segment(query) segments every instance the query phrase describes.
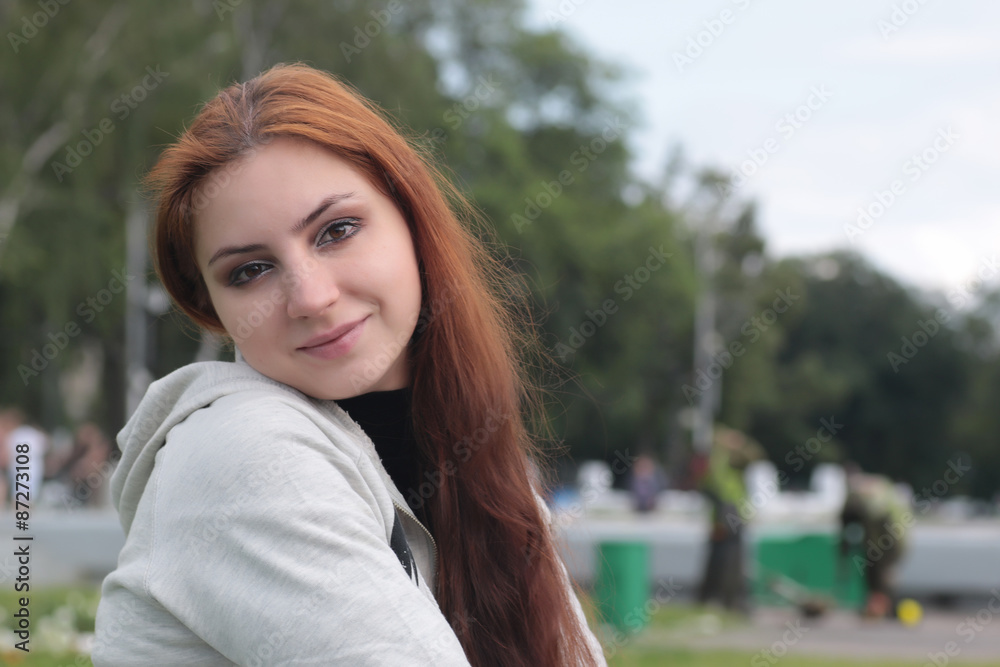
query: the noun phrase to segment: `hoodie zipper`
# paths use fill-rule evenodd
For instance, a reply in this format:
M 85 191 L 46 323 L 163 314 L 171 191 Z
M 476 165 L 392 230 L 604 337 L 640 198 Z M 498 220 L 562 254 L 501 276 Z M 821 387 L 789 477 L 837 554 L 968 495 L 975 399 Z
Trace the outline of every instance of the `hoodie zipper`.
M 430 532 L 415 516 L 408 508 L 401 505 L 393 498 L 392 502 L 395 508 L 403 513 L 410 518 L 420 527 L 430 540 L 432 548 L 432 561 L 431 566 L 436 569 L 437 565 L 437 549 L 435 540 Z
M 430 565 L 435 571 L 437 567 L 437 546 L 432 534 L 419 520 L 405 504 L 401 505 L 393 496 L 391 489 L 394 485 L 379 458 L 373 442 L 360 426 L 351 418 L 349 414 L 333 401 L 328 402 L 333 405 L 335 413 L 339 413 L 349 426 L 350 430 L 355 432 L 367 446 L 370 459 L 380 472 L 384 482 L 388 480 L 387 490 L 394 506 L 397 510 L 402 512 L 416 523 L 429 539 L 432 547 L 432 561 Z

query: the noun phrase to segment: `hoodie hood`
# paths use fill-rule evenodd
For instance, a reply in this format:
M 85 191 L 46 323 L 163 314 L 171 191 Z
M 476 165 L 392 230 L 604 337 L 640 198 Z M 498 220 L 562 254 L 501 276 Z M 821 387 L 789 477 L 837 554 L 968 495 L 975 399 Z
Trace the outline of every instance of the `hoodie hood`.
M 257 372 L 237 355 L 237 362 L 200 362 L 187 365 L 152 383 L 133 415 L 116 438 L 122 455 L 110 482 L 111 498 L 127 536 L 130 530 L 138 504 L 153 470 L 156 454 L 165 443 L 167 435 L 173 427 L 187 419 L 194 412 L 208 406 L 222 397 L 240 391 L 257 388 L 264 384 L 282 389 L 298 396 L 302 394 Z

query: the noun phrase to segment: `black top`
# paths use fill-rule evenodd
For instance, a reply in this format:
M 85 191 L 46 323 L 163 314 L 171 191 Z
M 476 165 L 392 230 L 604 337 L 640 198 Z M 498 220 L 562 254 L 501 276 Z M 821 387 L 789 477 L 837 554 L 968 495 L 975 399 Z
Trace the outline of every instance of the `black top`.
M 397 390 L 374 392 L 336 401 L 351 417 L 371 439 L 386 471 L 402 494 L 414 515 L 433 533 L 429 513 L 425 511 L 426 500 L 419 493 L 421 478 L 422 460 L 413 433 L 411 413 L 411 394 L 408 388 Z

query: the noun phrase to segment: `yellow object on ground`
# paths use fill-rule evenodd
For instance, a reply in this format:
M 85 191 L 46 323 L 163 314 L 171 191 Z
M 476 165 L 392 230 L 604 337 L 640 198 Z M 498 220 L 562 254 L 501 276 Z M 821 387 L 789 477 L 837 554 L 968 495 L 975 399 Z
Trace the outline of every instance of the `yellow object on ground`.
M 922 606 L 915 600 L 907 598 L 900 601 L 897 607 L 897 616 L 903 625 L 912 626 L 918 624 L 922 618 Z

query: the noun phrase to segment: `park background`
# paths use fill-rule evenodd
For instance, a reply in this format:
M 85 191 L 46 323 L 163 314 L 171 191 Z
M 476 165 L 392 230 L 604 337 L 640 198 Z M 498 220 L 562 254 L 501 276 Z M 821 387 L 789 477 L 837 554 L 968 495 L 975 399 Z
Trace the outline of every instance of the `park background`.
M 920 48 L 920 33 L 941 25 L 972 25 L 984 3 L 852 3 L 795 15 L 789 3 L 679 3 L 678 13 L 644 3 L 415 0 L 406 2 L 195 0 L 177 3 L 18 1 L 0 7 L 5 45 L 0 66 L 0 406 L 18 406 L 49 433 L 66 433 L 88 420 L 115 434 L 149 381 L 193 360 L 224 356 L 216 341 L 201 337 L 172 310 L 143 256 L 149 209 L 138 182 L 160 152 L 219 88 L 279 62 L 303 61 L 341 76 L 401 121 L 416 142 L 439 158 L 490 223 L 490 231 L 529 284 L 547 350 L 563 370 L 550 382 L 554 431 L 566 445 L 555 462 L 568 483 L 578 461 L 598 459 L 613 465 L 625 451 L 650 453 L 662 464 L 674 489 L 690 486 L 690 462 L 708 423 L 721 422 L 752 436 L 787 480 L 787 490 L 806 489 L 815 466 L 849 459 L 900 482 L 961 520 L 995 515 L 1000 481 L 1000 372 L 998 267 L 989 235 L 975 236 L 969 207 L 995 221 L 996 203 L 982 146 L 997 135 L 980 117 L 940 103 L 976 88 L 995 106 L 997 52 L 974 38 L 928 39 L 923 52 L 877 79 L 862 60 L 836 76 L 867 83 L 853 91 L 820 66 L 837 33 L 824 40 L 821 25 L 836 25 L 864 38 L 854 51 L 891 58 Z M 864 102 L 845 113 L 872 123 L 856 131 L 823 127 L 853 95 Z M 915 235 L 950 253 L 946 272 L 911 243 Z M 686 137 L 682 120 L 694 117 L 726 149 Z M 822 447 L 803 450 L 825 420 L 843 425 Z M 969 471 L 939 494 L 934 486 L 957 460 Z M 942 239 L 974 235 L 972 252 L 958 253 Z M 913 93 L 929 75 L 954 87 Z M 801 184 L 811 178 L 840 197 L 819 197 Z M 893 123 L 901 91 L 908 93 L 905 122 Z M 744 62 L 758 51 L 770 56 L 750 75 Z M 620 45 L 646 47 L 651 67 Z M 993 80 L 969 72 L 968 62 L 991 68 Z M 904 126 L 905 136 L 877 129 Z

